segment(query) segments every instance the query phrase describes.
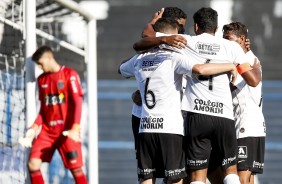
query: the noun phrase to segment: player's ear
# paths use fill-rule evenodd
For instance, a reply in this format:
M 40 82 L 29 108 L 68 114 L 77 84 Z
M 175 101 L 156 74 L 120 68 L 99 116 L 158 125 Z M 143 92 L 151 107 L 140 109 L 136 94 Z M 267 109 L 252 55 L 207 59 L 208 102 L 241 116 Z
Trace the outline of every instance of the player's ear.
M 241 44 L 245 44 L 245 42 L 246 40 L 244 35 L 241 35 L 239 38 L 239 42 L 240 46 Z
M 240 39 L 245 42 L 246 40 L 246 38 L 243 34 L 242 36 L 241 34 Z
M 199 29 L 197 23 L 194 23 L 194 32 L 196 33 L 198 30 Z

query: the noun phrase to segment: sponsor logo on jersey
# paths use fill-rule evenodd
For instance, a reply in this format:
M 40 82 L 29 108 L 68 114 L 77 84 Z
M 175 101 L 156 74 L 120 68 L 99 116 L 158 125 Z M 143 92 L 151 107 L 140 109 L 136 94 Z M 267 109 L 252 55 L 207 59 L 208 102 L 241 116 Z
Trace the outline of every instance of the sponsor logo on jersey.
M 142 71 L 154 71 L 156 70 L 159 63 L 159 61 L 157 60 L 143 60 L 142 63 L 142 67 L 141 65 Z
M 229 164 L 236 160 L 236 156 L 232 157 L 226 159 L 223 159 L 222 163 L 222 167 L 223 166 L 227 164 Z
M 150 117 L 145 117 L 141 118 L 141 122 L 140 127 L 142 129 L 163 129 L 163 120 L 165 120 L 161 117 L 162 118 L 156 118 L 149 116 Z
M 64 81 L 60 80 L 61 81 L 58 81 L 57 85 L 58 89 L 63 89 L 64 87 Z
M 213 102 L 209 100 L 206 101 L 201 99 L 195 99 L 194 101 L 195 105 L 193 109 L 193 110 L 200 111 L 215 113 L 219 114 L 223 114 L 223 103 L 219 102 Z
M 238 158 L 247 158 L 248 156 L 247 146 L 238 146 Z
M 76 83 L 76 77 L 75 76 L 71 76 L 70 78 L 72 89 L 74 93 L 78 93 L 78 91 Z
M 48 86 L 48 84 L 43 84 L 42 83 L 41 88 L 47 88 Z
M 144 67 L 148 67 L 153 66 L 157 63 L 160 63 L 153 60 L 143 60 L 142 63 L 142 69 Z
M 49 122 L 49 126 L 56 126 L 57 125 L 64 124 L 64 121 L 62 120 L 54 120 L 56 121 L 51 121 Z
M 64 104 L 65 102 L 65 95 L 62 93 L 58 94 L 49 94 L 45 96 L 45 105 L 47 106 L 51 105 Z
M 196 44 L 196 48 L 200 54 L 216 55 L 217 55 L 217 51 L 218 53 L 220 49 L 220 45 L 213 43 L 209 43 L 197 42 Z

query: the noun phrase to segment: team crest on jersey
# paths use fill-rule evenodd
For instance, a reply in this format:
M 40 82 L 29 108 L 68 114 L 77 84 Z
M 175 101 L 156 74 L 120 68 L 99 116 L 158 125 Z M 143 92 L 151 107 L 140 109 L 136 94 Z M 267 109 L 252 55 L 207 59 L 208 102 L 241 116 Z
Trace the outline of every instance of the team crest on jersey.
M 238 146 L 238 158 L 247 158 L 248 156 L 247 150 L 247 146 Z
M 220 45 L 213 43 L 209 43 L 197 42 L 196 44 L 196 48 L 200 54 L 216 55 L 217 55 L 217 51 L 218 53 L 220 49 Z
M 64 83 L 61 79 L 60 81 L 58 81 L 57 85 L 58 89 L 63 89 L 64 87 Z

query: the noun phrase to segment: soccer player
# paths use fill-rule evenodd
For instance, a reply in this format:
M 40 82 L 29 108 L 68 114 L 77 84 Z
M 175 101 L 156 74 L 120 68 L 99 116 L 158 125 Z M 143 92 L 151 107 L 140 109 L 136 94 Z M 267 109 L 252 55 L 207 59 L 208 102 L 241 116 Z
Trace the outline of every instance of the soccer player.
M 141 183 L 153 183 L 153 178 L 166 178 L 169 183 L 182 183 L 182 178 L 186 177 L 184 157 L 182 146 L 182 140 L 184 131 L 182 113 L 181 115 L 180 94 L 180 90 L 182 82 L 182 75 L 186 73 L 189 77 L 193 74 L 203 74 L 207 75 L 231 71 L 236 73 L 235 65 L 231 63 L 227 64 L 197 64 L 205 62 L 196 60 L 205 60 L 204 58 L 196 57 L 192 52 L 189 58 L 179 53 L 164 49 L 155 48 L 142 54 L 138 54 L 120 66 L 120 72 L 125 77 L 130 77 L 135 76 L 139 87 L 142 99 L 142 109 L 141 122 L 139 132 L 137 153 L 138 163 L 138 176 L 141 180 Z M 161 18 L 155 23 L 154 28 L 158 31 L 170 34 L 177 34 L 179 27 L 178 22 L 172 19 Z
M 186 150 L 188 167 L 191 169 L 191 184 L 204 184 L 206 181 L 210 153 L 212 148 L 219 150 L 217 154 L 221 157 L 221 161 L 224 172 L 224 184 L 230 183 L 239 184 L 240 182 L 237 173 L 237 145 L 233 112 L 232 99 L 229 87 L 229 80 L 227 75 L 226 74 L 216 75 L 193 77 L 187 78 L 187 84 L 185 94 L 182 100 L 182 110 L 187 111 L 187 116 L 185 120 L 186 132 L 186 136 L 185 143 L 187 143 Z M 168 39 L 166 35 L 159 38 L 146 38 L 134 44 L 134 48 L 142 49 L 154 46 L 161 43 L 168 43 L 179 48 L 185 47 L 184 51 L 188 53 L 195 52 L 201 56 L 206 58 L 206 62 L 212 62 L 209 60 L 226 60 L 230 61 L 236 65 L 238 70 L 248 85 L 257 86 L 261 80 L 260 65 L 255 62 L 252 68 L 248 61 L 249 59 L 237 43 L 220 38 L 214 36 L 217 29 L 217 23 L 218 16 L 216 11 L 211 8 L 202 8 L 193 15 L 194 23 L 194 30 L 197 36 L 193 36 L 185 35 L 186 39 L 179 35 L 173 36 L 173 39 Z M 174 49 L 165 46 L 164 47 L 168 49 Z M 150 36 L 155 36 L 155 32 L 151 35 Z M 142 32 L 148 34 L 148 31 Z M 187 47 L 183 44 L 187 43 Z
M 132 93 L 133 108 L 132 106 L 132 116 L 131 120 L 132 126 L 132 130 L 134 137 L 135 149 L 135 153 L 137 150 L 137 143 L 140 121 L 140 119 L 142 107 L 141 108 L 142 103 L 141 99 L 140 92 L 141 91 L 137 90 Z M 183 34 L 185 30 L 184 28 L 184 24 L 185 26 L 187 16 L 184 11 L 177 7 L 167 7 L 156 13 L 155 12 L 154 17 L 159 14 L 162 13 L 162 17 L 165 18 L 172 18 L 178 21 L 179 25 L 179 28 L 178 33 L 179 33 Z M 154 21 L 150 21 L 147 26 L 151 26 L 156 22 Z
M 83 96 L 80 80 L 77 72 L 70 68 L 58 64 L 55 59 L 51 48 L 47 46 L 42 46 L 36 50 L 31 59 L 44 71 L 38 78 L 38 88 L 40 104 L 40 110 L 36 119 L 31 127 L 27 131 L 25 137 L 19 139 L 20 144 L 25 147 L 32 147 L 29 157 L 28 166 L 31 182 L 33 184 L 43 184 L 44 182 L 40 169 L 42 162 L 50 162 L 55 151 L 58 150 L 66 168 L 70 169 L 76 183 L 79 184 L 87 184 L 87 180 L 82 169 L 82 156 L 80 134 L 80 124 Z M 35 136 L 40 126 L 42 127 L 36 139 Z
M 179 28 L 178 33 L 183 34 L 185 30 L 184 28 L 186 21 L 187 16 L 184 11 L 177 7 L 167 7 L 159 11 L 154 14 L 154 17 L 159 14 L 161 13 L 163 18 L 172 18 L 178 21 L 179 25 Z M 141 100 L 140 92 L 141 91 L 137 90 L 132 93 L 133 108 L 132 109 L 132 130 L 134 135 L 135 141 L 135 149 L 136 147 L 136 139 L 138 134 L 140 122 L 141 110 L 142 101 Z M 154 25 L 156 20 L 153 20 L 149 22 L 147 26 L 151 27 L 152 26 Z
M 232 92 L 234 112 L 234 116 L 236 125 L 236 133 L 238 144 L 238 162 L 237 160 L 238 173 L 241 183 L 242 184 L 254 184 L 254 175 L 263 173 L 264 162 L 265 140 L 266 133 L 265 122 L 264 117 L 262 111 L 262 82 L 259 83 L 255 88 L 245 84 L 247 83 L 239 76 L 236 81 L 236 85 L 237 84 Z M 248 32 L 247 27 L 243 24 L 239 22 L 233 22 L 223 26 L 223 37 L 229 40 L 237 42 L 242 48 L 248 57 L 250 57 L 251 65 L 253 65 L 254 59 L 258 60 L 251 50 L 248 51 L 245 45 L 245 41 L 248 36 Z

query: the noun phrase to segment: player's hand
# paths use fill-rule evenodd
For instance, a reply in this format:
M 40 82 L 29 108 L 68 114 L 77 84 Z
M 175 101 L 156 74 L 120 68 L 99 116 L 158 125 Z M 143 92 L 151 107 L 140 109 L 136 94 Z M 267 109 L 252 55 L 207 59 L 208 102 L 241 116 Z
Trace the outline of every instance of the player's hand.
M 181 49 L 186 47 L 187 43 L 187 41 L 183 36 L 179 35 L 174 35 L 170 36 L 166 36 L 162 38 L 162 41 L 167 44 L 174 47 Z
M 29 128 L 31 129 L 28 129 L 24 137 L 19 138 L 18 142 L 24 147 L 26 148 L 30 148 L 32 146 L 32 142 L 35 137 L 36 132 L 33 128 Z
M 133 102 L 137 105 L 140 106 L 142 105 L 142 100 L 141 95 L 139 90 L 135 90 L 137 91 L 133 92 L 131 97 Z
M 63 131 L 62 133 L 63 135 L 68 137 L 75 141 L 76 142 L 81 142 L 80 131 L 80 126 L 78 124 L 74 124 L 72 128 L 69 130 Z
M 157 12 L 155 12 L 153 16 L 151 21 L 150 22 L 151 24 L 155 24 L 156 21 L 160 18 L 161 18 L 164 11 L 164 8 L 161 8 L 161 10 Z
M 247 51 L 251 50 L 251 43 L 249 38 L 246 38 L 245 42 L 245 46 L 247 50 Z
M 231 75 L 231 83 L 234 84 L 237 78 L 238 72 L 236 67 L 234 64 L 234 68 L 230 71 Z

